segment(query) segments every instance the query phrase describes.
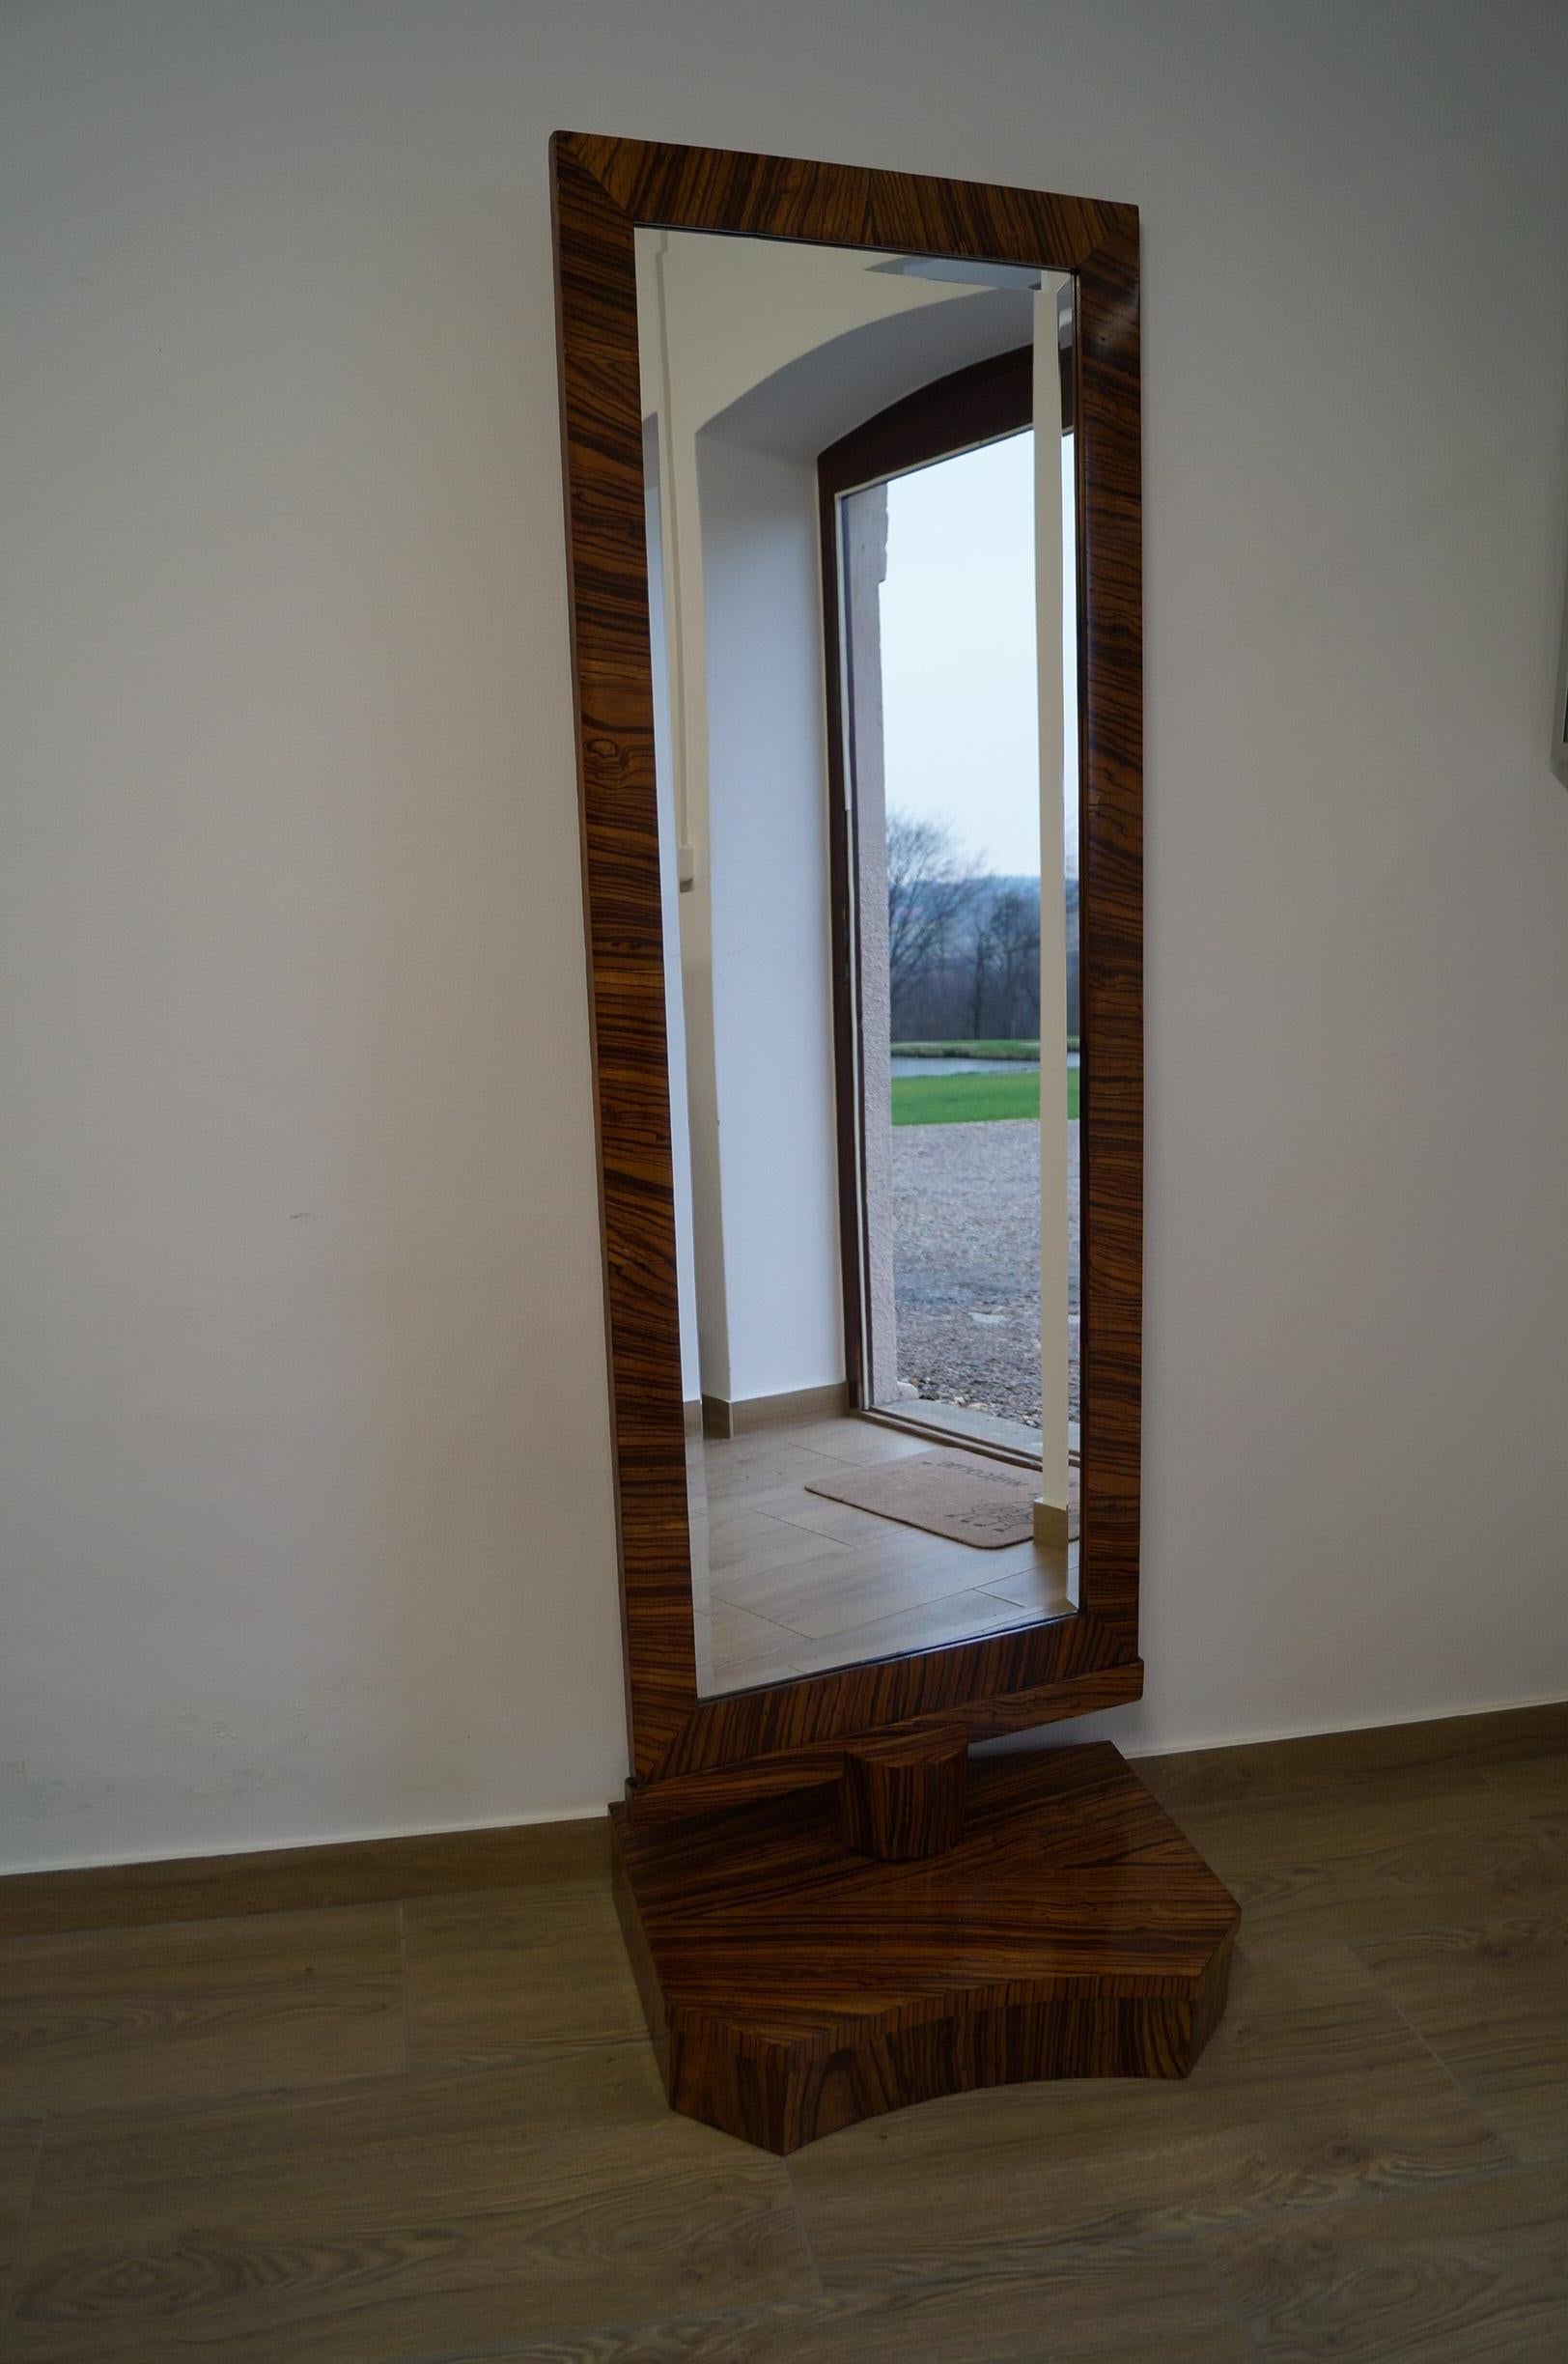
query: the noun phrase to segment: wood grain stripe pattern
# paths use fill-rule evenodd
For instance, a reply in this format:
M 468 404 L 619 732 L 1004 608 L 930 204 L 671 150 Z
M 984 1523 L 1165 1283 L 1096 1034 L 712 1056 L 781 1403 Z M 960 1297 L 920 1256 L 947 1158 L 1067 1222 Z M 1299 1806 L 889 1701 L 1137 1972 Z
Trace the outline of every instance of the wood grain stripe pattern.
M 962 1837 L 966 1806 L 968 1760 L 967 1735 L 960 1726 L 941 1733 L 912 1736 L 900 1732 L 861 1741 L 847 1752 L 843 1776 L 835 1790 L 835 1831 L 842 1844 L 880 1860 L 916 1860 L 939 1855 L 951 1849 Z
M 976 2086 L 1056 2077 L 1186 2075 L 1220 2018 L 1239 1913 L 1233 1900 L 1111 1747 L 1103 1744 L 994 1759 L 971 1768 L 969 1812 L 962 1841 L 938 1858 L 869 1861 L 840 1843 L 830 1800 L 800 1795 L 660 1830 L 636 1829 L 624 1807 L 612 1809 L 618 1905 L 673 2107 L 773 2151 L 788 2151 L 869 2116 Z
M 552 143 L 566 506 L 591 1011 L 634 1816 L 655 1815 L 836 1775 L 846 1738 L 936 1718 L 982 1737 L 1138 1697 L 1137 1615 L 1141 1365 L 1141 620 L 1138 232 L 1136 210 L 1081 198 L 781 158 L 561 132 Z M 1078 453 L 1083 616 L 1081 715 L 1083 1437 L 1080 1607 L 1074 1617 L 717 1700 L 697 1698 L 686 1490 L 644 521 L 633 233 L 638 224 L 1029 264 L 1078 274 Z

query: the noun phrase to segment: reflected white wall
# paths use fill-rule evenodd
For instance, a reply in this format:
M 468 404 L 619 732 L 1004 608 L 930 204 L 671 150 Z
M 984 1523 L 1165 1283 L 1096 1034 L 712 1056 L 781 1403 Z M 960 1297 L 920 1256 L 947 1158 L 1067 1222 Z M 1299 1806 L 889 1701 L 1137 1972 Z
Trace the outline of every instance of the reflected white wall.
M 731 1399 L 737 1401 L 831 1385 L 845 1376 L 839 1248 L 828 887 L 827 794 L 819 526 L 815 466 L 698 437 L 708 687 L 708 825 L 715 1061 Z

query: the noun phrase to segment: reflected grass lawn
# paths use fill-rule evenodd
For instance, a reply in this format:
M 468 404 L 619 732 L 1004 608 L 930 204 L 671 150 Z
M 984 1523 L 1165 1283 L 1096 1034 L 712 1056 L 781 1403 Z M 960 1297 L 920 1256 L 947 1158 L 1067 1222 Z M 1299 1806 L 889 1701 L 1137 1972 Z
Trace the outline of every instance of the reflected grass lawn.
M 897 1077 L 891 1083 L 891 1112 L 894 1125 L 911 1125 L 1038 1119 L 1040 1109 L 1040 1077 L 1037 1069 L 1018 1073 Z M 1066 1075 L 1069 1120 L 1078 1118 L 1079 1111 L 1079 1072 L 1071 1068 Z
M 977 1058 L 1039 1061 L 1040 1042 L 1016 1039 L 965 1039 L 948 1041 L 895 1042 L 891 1046 L 892 1056 L 927 1057 L 966 1056 Z M 1069 1047 L 1078 1047 L 1075 1037 Z

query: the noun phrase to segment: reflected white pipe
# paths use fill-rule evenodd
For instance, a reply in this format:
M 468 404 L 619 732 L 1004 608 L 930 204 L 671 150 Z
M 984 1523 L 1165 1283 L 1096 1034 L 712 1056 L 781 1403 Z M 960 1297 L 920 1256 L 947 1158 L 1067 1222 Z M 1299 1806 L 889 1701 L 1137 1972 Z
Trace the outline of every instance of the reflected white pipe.
M 1034 400 L 1037 663 L 1041 844 L 1040 990 L 1041 1355 L 1042 1484 L 1036 1525 L 1040 1541 L 1066 1546 L 1069 1493 L 1069 1141 L 1067 1108 L 1067 986 L 1065 896 L 1063 888 L 1067 714 L 1064 651 L 1071 516 L 1064 494 L 1061 384 L 1058 355 L 1058 296 L 1067 279 L 1049 274 L 1035 302 Z

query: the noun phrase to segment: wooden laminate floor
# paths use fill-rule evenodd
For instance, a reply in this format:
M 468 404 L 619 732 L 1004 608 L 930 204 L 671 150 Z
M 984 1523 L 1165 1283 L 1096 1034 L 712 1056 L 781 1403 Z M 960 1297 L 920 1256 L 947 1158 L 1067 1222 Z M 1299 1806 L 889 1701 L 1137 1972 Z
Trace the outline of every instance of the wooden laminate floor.
M 687 1453 L 694 1564 L 707 1578 L 695 1585 L 700 1688 L 707 1694 L 724 1693 L 906 1651 L 938 1646 L 1069 1610 L 1067 1554 L 1030 1542 L 988 1550 L 928 1533 L 809 1492 L 809 1479 L 935 1449 L 933 1440 L 849 1416 L 768 1429 L 723 1441 L 694 1439 Z
M 350 1905 L 12 1938 L 0 1944 L 0 2275 L 3 2364 L 99 2358 L 369 2364 L 496 2357 L 787 2364 L 1002 2364 L 1026 2358 L 1160 2364 L 1336 2359 L 1370 2364 L 1499 2364 L 1568 2357 L 1568 1714 L 1536 1715 L 1181 1760 L 1143 1770 L 1246 1908 L 1230 2013 L 1189 2083 L 1021 2087 L 958 2097 L 861 2125 L 781 2161 L 666 2112 L 614 1919 L 598 1836 L 556 1848 L 546 1878 L 445 1895 L 438 1850 L 357 1873 Z M 132 1878 L 105 1909 L 154 1910 L 157 1887 Z M 245 1901 L 297 1902 L 299 1883 L 260 1877 Z M 407 1876 L 419 1866 L 426 1893 L 377 1893 Z

